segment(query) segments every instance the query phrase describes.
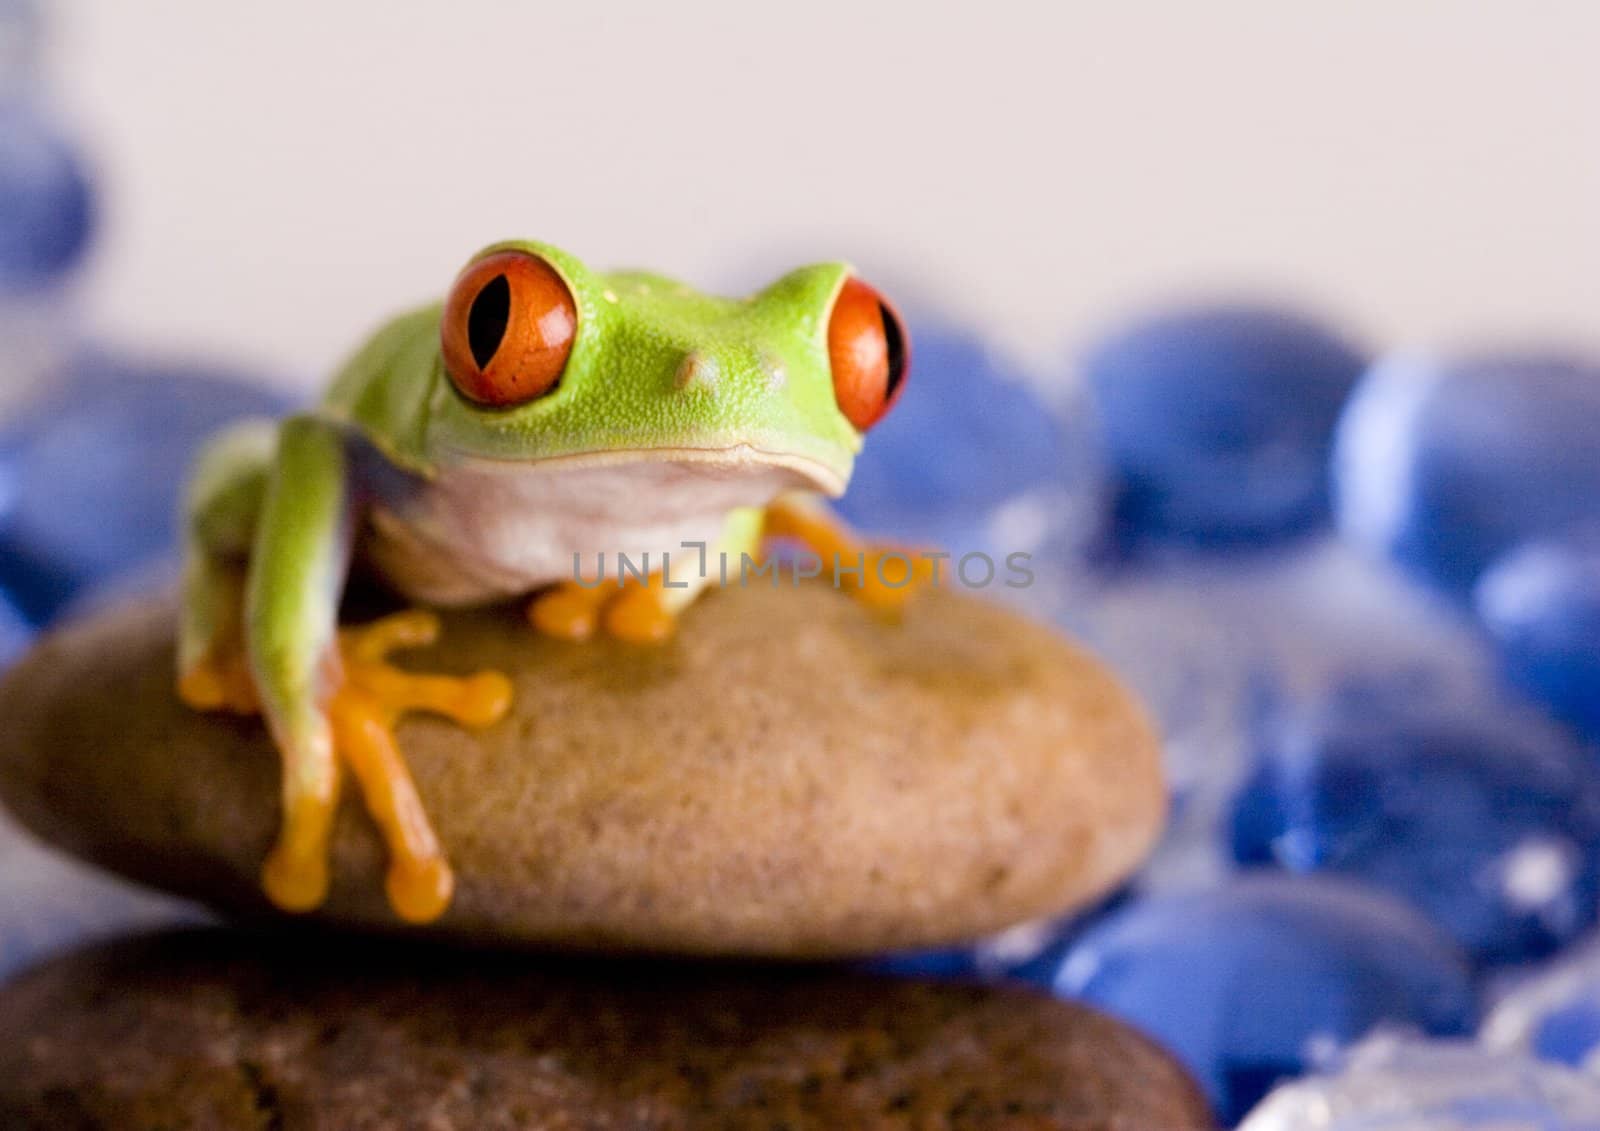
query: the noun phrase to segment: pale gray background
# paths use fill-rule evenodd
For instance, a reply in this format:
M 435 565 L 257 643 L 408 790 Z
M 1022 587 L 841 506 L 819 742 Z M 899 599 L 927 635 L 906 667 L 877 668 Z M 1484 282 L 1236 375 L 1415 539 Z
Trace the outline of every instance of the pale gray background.
M 1479 341 L 1550 334 L 1593 345 L 1600 302 L 1600 6 L 1583 3 L 965 3 L 959 4 L 510 2 L 65 0 L 57 14 L 53 58 L 58 94 L 97 155 L 109 209 L 86 295 L 91 325 L 119 339 L 248 360 L 307 384 L 321 376 L 387 310 L 436 294 L 477 245 L 517 233 L 548 238 L 599 264 L 652 266 L 708 286 L 742 286 L 794 259 L 850 257 L 920 305 L 934 302 L 1039 368 L 1054 368 L 1104 322 L 1143 300 L 1213 288 L 1301 295 L 1379 342 Z

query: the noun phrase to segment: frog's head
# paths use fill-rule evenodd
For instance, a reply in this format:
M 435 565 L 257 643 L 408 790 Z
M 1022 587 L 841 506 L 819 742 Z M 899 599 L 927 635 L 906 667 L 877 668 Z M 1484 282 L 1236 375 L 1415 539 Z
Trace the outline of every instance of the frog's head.
M 474 258 L 459 275 L 442 311 L 440 364 L 447 380 L 437 381 L 429 413 L 428 444 L 437 456 L 581 466 L 656 459 L 753 468 L 782 475 L 794 485 L 837 495 L 844 490 L 865 431 L 884 415 L 904 386 L 909 356 L 907 333 L 890 306 L 840 262 L 798 268 L 747 299 L 712 298 L 668 279 L 637 273 L 601 275 L 559 249 L 529 241 L 493 245 Z

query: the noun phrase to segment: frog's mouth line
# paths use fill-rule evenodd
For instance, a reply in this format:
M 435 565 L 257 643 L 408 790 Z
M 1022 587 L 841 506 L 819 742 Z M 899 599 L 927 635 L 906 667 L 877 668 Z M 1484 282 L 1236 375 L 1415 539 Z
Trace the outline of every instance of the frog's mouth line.
M 522 460 L 500 459 L 478 455 L 457 455 L 459 462 L 466 466 L 510 474 L 521 473 L 540 474 L 629 465 L 672 463 L 700 465 L 708 468 L 736 472 L 746 469 L 778 469 L 792 472 L 800 478 L 805 486 L 833 497 L 841 496 L 847 483 L 844 477 L 819 461 L 791 453 L 770 452 L 745 443 L 721 448 L 696 448 L 668 447 L 570 453 Z

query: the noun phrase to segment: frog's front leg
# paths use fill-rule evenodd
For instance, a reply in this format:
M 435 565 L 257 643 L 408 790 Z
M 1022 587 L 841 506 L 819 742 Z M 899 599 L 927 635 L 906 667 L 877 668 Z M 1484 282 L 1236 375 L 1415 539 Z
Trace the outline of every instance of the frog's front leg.
M 823 576 L 834 577 L 862 603 L 876 610 L 895 613 L 931 575 L 930 558 L 865 542 L 833 515 L 820 500 L 804 495 L 785 495 L 763 509 L 741 508 L 730 513 L 719 542 L 705 548 L 704 558 L 691 546 L 672 558 L 675 568 L 654 572 L 644 579 L 617 576 L 561 583 L 537 595 L 529 606 L 529 619 L 540 632 L 568 640 L 585 640 L 602 626 L 610 636 L 637 643 L 655 643 L 671 636 L 677 619 L 710 584 L 746 577 L 745 557 L 757 558 L 765 542 L 781 539 L 799 544 L 820 559 Z
M 349 475 L 345 436 L 334 426 L 312 417 L 287 420 L 278 431 L 275 452 L 258 474 L 253 501 L 254 535 L 244 596 L 243 636 L 250 682 L 283 759 L 283 810 L 279 835 L 263 869 L 263 884 L 271 900 L 287 910 L 308 910 L 321 904 L 327 892 L 329 839 L 340 790 L 341 762 L 351 767 L 389 847 L 391 862 L 387 886 L 391 904 L 404 919 L 425 923 L 441 914 L 449 902 L 454 880 L 392 733 L 397 718 L 408 710 L 432 711 L 478 727 L 503 716 L 511 698 L 508 680 L 493 672 L 462 678 L 413 675 L 388 664 L 392 649 L 430 643 L 439 627 L 434 615 L 417 610 L 339 633 L 336 618 L 359 512 Z M 240 706 L 233 691 L 219 697 L 204 672 L 231 672 L 238 665 L 227 655 L 228 633 L 209 633 L 210 626 L 229 624 L 228 586 L 212 580 L 225 578 L 230 564 L 222 542 L 206 534 L 218 522 L 216 510 L 203 507 L 191 515 L 191 561 L 187 565 L 180 693 L 196 707 Z
M 672 636 L 678 618 L 708 586 L 722 576 L 720 562 L 729 560 L 735 577 L 742 555 L 755 553 L 759 547 L 762 511 L 754 508 L 739 508 L 729 513 L 717 542 L 706 545 L 686 544 L 667 552 L 660 568 L 642 578 L 614 570 L 611 576 L 582 581 L 576 579 L 558 584 L 536 595 L 527 609 L 531 623 L 543 634 L 575 641 L 589 639 L 601 626 L 612 637 L 635 643 L 658 643 Z
M 504 716 L 511 703 L 511 685 L 503 673 L 482 672 L 467 678 L 410 673 L 388 663 L 392 650 L 432 645 L 440 633 L 439 617 L 429 611 L 414 608 L 338 634 L 342 679 L 328 701 L 327 715 L 337 756 L 351 770 L 362 788 L 367 808 L 387 843 L 391 861 L 385 886 L 391 906 L 401 918 L 418 923 L 435 920 L 449 905 L 454 878 L 395 738 L 394 727 L 404 712 L 419 711 L 442 715 L 471 728 L 487 727 Z M 295 882 L 292 845 L 281 858 L 287 870 L 277 877 L 292 892 Z M 266 880 L 271 884 L 273 859 L 269 859 Z M 282 849 L 291 832 L 286 822 Z

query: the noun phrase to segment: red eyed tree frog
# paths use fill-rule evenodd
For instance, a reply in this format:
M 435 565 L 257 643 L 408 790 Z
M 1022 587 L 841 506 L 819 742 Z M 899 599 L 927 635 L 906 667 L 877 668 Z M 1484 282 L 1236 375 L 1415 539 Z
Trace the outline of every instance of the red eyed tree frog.
M 390 850 L 386 893 L 401 919 L 425 924 L 444 912 L 455 881 L 394 737 L 404 712 L 434 712 L 475 728 L 491 725 L 508 711 L 512 687 L 503 673 L 467 677 L 411 674 L 387 662 L 391 650 L 430 643 L 440 630 L 425 606 L 342 631 L 337 622 L 343 587 L 354 564 L 412 602 L 429 607 L 485 603 L 528 594 L 531 626 L 576 641 L 600 631 L 641 644 L 667 639 L 676 618 L 720 571 L 594 579 L 599 554 L 694 560 L 685 542 L 739 562 L 769 537 L 796 539 L 827 562 L 837 554 L 866 569 L 836 575 L 866 603 L 896 606 L 910 587 L 822 508 L 847 482 L 865 434 L 906 386 L 910 342 L 894 310 L 843 262 L 801 267 L 745 299 L 716 298 L 644 272 L 604 274 L 541 242 L 499 243 L 473 257 L 442 302 L 397 317 L 358 349 L 316 409 L 281 422 L 247 422 L 217 437 L 198 460 L 187 498 L 178 691 L 197 710 L 260 711 L 283 761 L 278 841 L 263 865 L 263 886 L 272 902 L 289 911 L 314 910 L 326 898 L 329 835 L 347 767 Z

